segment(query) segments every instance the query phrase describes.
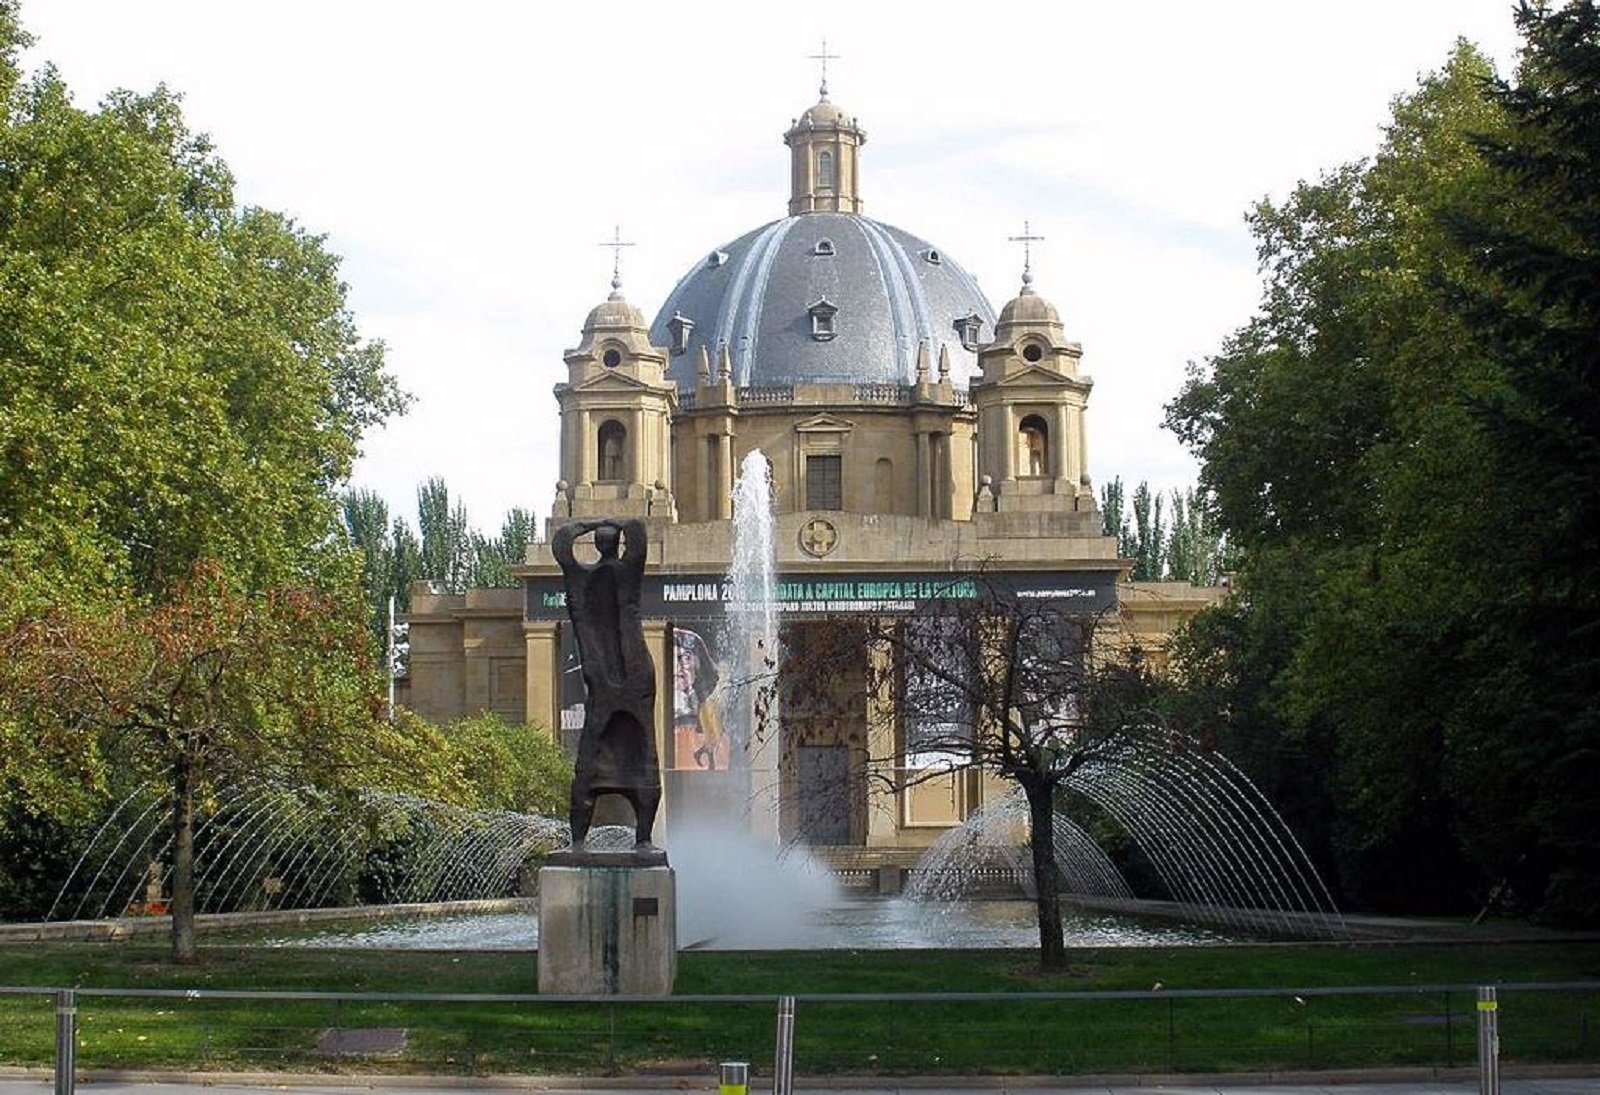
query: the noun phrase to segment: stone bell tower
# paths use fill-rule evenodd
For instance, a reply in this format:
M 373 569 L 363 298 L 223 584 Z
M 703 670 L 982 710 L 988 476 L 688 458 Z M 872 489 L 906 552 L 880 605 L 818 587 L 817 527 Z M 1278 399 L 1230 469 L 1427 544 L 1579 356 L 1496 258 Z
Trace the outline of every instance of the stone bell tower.
M 980 484 L 977 507 L 978 511 L 1094 511 L 1096 504 L 1087 464 L 1084 413 L 1093 380 L 1080 374 L 1081 344 L 1066 339 L 1058 310 L 1033 290 L 1031 272 L 1025 271 L 1020 294 L 1003 307 L 997 322 L 995 339 L 977 353 L 982 374 L 971 386 L 970 394 L 978 414 Z
M 791 193 L 788 209 L 791 216 L 812 212 L 860 213 L 863 207 L 859 194 L 858 149 L 866 142 L 866 133 L 857 120 L 829 101 L 825 66 L 819 101 L 800 116 L 783 138 L 791 152 Z
M 610 296 L 588 313 L 578 346 L 564 353 L 568 379 L 555 387 L 561 422 L 560 472 L 552 523 L 559 524 L 567 518 L 598 515 L 675 521 L 675 505 L 670 488 L 670 421 L 677 403 L 676 386 L 664 376 L 668 350 L 651 345 L 645 317 L 621 294 L 620 279 L 614 276 Z

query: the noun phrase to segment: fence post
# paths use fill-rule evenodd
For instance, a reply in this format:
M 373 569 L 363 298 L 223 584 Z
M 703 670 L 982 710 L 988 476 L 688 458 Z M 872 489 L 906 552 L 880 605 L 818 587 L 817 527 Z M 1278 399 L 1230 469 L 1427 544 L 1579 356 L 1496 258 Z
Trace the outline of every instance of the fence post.
M 1444 994 L 1445 1058 L 1445 1068 L 1453 1067 L 1453 1018 L 1451 1004 L 1451 992 L 1447 989 Z
M 608 1073 L 615 1074 L 618 1070 L 616 1004 L 610 1004 L 607 1008 L 607 1053 L 606 1068 Z
M 76 1063 L 75 1056 L 77 1017 L 74 989 L 59 989 L 56 995 L 56 1040 L 54 1086 L 54 1095 L 74 1095 Z
M 773 1095 L 792 1095 L 795 1006 L 795 999 L 791 996 L 779 997 L 773 1079 Z
M 1498 1016 L 1497 991 L 1494 986 L 1483 986 L 1477 990 L 1478 1032 L 1478 1066 L 1480 1095 L 1500 1095 Z
M 1168 996 L 1167 1001 L 1167 1071 L 1171 1073 L 1176 1071 L 1175 1052 L 1176 1035 L 1175 1028 L 1175 998 Z

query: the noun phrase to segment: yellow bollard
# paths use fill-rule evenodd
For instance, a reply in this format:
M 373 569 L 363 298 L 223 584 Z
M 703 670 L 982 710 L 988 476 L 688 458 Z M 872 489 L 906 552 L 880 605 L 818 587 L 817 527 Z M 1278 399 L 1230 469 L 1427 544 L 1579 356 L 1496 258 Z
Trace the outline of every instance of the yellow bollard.
M 720 1063 L 719 1095 L 748 1095 L 749 1062 L 728 1061 Z

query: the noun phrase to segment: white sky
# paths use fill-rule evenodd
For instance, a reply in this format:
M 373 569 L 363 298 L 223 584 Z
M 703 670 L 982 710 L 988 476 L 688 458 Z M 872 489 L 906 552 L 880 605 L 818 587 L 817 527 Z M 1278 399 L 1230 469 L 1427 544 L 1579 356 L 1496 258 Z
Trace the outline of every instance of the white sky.
M 338 252 L 363 334 L 388 342 L 390 367 L 416 400 L 409 414 L 368 439 L 355 478 L 414 521 L 416 483 L 439 473 L 488 532 L 512 504 L 546 515 L 557 473 L 554 386 L 586 312 L 608 292 L 613 224 L 638 245 L 623 252 L 624 291 L 650 318 L 683 272 L 710 249 L 787 212 L 787 155 L 780 134 L 816 97 L 818 40 L 828 35 L 831 97 L 867 127 L 861 186 L 868 213 L 933 241 L 973 272 L 997 308 L 1016 291 L 1022 256 L 1007 240 L 1027 218 L 1046 241 L 1034 246 L 1035 287 L 1058 306 L 1096 384 L 1089 413 L 1090 468 L 1098 485 L 1116 475 L 1166 488 L 1192 483 L 1195 465 L 1159 423 L 1191 360 L 1205 359 L 1253 311 L 1258 295 L 1254 251 L 1242 217 L 1251 202 L 1374 149 L 1391 99 L 1444 62 L 1457 36 L 1477 42 L 1505 67 L 1516 55 L 1510 0 L 1183 0 L 1014 2 L 997 8 L 936 2 L 852 4 L 828 25 L 795 16 L 806 7 L 745 2 L 413 3 L 402 0 L 23 0 L 22 21 L 38 40 L 27 61 L 55 63 L 83 106 L 119 86 L 145 91 L 161 81 L 183 94 L 190 126 L 210 134 L 237 176 L 239 200 L 288 212 Z

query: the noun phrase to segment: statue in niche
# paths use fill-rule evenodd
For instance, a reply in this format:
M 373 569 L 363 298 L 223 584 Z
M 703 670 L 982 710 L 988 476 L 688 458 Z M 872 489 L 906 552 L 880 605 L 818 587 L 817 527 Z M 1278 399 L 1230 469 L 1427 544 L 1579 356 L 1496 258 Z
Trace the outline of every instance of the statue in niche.
M 600 441 L 600 480 L 605 481 L 620 481 L 623 477 L 623 462 L 622 439 L 618 430 L 603 431 Z
M 575 634 L 587 696 L 571 795 L 572 852 L 583 852 L 598 795 L 616 793 L 629 801 L 636 817 L 634 857 L 663 856 L 650 839 L 662 792 L 654 729 L 656 688 L 655 670 L 644 636 L 639 600 L 647 550 L 646 528 L 642 521 L 601 518 L 568 522 L 552 536 L 552 551 L 564 574 L 568 612 Z M 591 532 L 598 557 L 594 563 L 581 562 L 574 554 L 575 541 Z

